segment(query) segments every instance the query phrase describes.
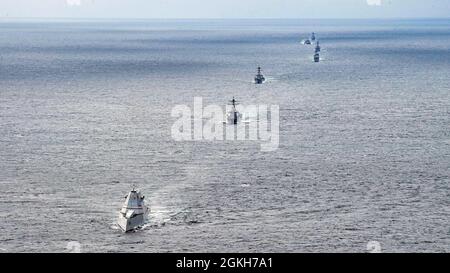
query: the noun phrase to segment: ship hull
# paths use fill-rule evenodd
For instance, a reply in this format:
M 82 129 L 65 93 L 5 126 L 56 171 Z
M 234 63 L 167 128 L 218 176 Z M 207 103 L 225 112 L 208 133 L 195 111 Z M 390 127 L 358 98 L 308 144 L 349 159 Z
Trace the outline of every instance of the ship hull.
M 314 57 L 314 62 L 318 63 L 319 61 L 320 63 L 320 57 L 317 53 Z
M 234 124 L 234 125 L 238 124 L 238 123 L 242 117 L 242 116 L 243 115 L 238 112 L 231 112 L 227 114 L 227 123 L 230 124 Z
M 135 215 L 135 216 L 131 218 L 127 218 L 121 214 L 120 213 L 118 221 L 118 225 L 121 229 L 123 232 L 127 232 L 132 231 L 144 225 L 146 221 L 146 215 L 144 214 Z
M 263 84 L 265 82 L 265 78 L 262 76 L 257 76 L 256 78 L 255 76 L 254 83 L 257 84 Z

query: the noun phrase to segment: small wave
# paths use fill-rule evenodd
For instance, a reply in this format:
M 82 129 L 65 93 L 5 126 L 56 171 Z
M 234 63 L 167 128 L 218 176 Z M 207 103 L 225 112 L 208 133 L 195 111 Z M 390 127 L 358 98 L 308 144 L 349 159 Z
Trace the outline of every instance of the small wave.
M 114 224 L 109 227 L 113 230 L 120 230 L 120 227 L 116 224 Z
M 272 77 L 266 77 L 266 79 L 265 83 L 277 82 L 280 80 L 278 78 Z
M 146 242 L 142 240 L 138 240 L 140 241 L 123 242 L 119 243 L 119 245 L 132 245 L 143 244 Z
M 151 203 L 149 217 L 156 220 L 163 221 L 167 219 L 170 219 L 170 209 L 169 211 L 166 207 L 159 204 L 154 204 L 156 203 L 153 199 Z

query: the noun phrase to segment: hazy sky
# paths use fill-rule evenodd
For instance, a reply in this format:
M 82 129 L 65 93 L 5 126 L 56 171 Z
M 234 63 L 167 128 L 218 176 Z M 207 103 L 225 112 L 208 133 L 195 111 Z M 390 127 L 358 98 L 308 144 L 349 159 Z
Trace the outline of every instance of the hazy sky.
M 450 0 L 0 0 L 0 17 L 73 17 L 96 18 L 369 18 L 392 17 L 450 17 Z

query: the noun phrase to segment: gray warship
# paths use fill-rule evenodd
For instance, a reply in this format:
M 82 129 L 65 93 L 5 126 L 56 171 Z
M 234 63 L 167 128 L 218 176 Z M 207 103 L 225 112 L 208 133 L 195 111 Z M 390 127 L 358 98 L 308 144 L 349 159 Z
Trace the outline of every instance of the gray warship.
M 134 189 L 128 193 L 125 198 L 125 201 L 120 211 L 118 221 L 118 225 L 123 232 L 128 232 L 136 229 L 143 226 L 145 223 L 150 210 L 145 203 L 145 196 L 141 195 L 140 191 Z
M 254 80 L 255 84 L 260 84 L 264 83 L 266 79 L 265 78 L 262 74 L 261 71 L 261 67 L 258 67 L 257 75 L 255 76 Z

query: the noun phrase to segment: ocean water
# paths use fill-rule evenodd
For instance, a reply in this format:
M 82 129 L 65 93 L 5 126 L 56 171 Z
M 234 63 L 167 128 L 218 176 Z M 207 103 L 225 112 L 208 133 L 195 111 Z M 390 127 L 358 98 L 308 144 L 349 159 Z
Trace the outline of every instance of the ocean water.
M 2 20 L 0 28 L 0 252 L 65 252 L 69 242 L 77 241 L 84 252 L 366 252 L 368 241 L 378 241 L 383 252 L 450 252 L 450 20 L 152 20 L 130 21 L 58 21 Z M 171 136 L 171 109 L 180 103 L 192 106 L 194 97 L 202 97 L 205 104 L 225 105 L 233 95 L 243 104 L 274 104 L 280 106 L 280 147 L 274 152 L 262 152 L 258 142 L 244 141 L 209 142 L 203 141 L 175 142 Z M 143 191 L 152 210 L 148 224 L 138 232 L 123 235 L 114 225 L 123 197 L 134 184 Z M 321 63 L 312 62 L 313 48 L 299 44 L 314 30 L 322 45 Z M 258 65 L 270 81 L 260 87 L 251 83 Z

